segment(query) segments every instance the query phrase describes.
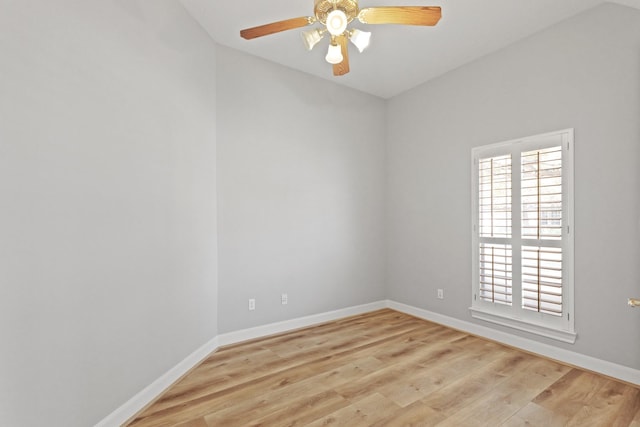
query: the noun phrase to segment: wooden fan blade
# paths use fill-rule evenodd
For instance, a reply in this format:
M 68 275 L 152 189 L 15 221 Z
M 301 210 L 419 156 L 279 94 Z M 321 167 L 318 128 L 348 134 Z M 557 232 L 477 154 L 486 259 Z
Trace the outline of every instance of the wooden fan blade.
M 366 24 L 397 24 L 410 25 L 433 26 L 437 24 L 441 17 L 441 7 L 405 6 L 398 6 L 396 7 L 374 7 L 361 9 L 358 16 L 359 21 Z
M 347 38 L 344 34 L 336 37 L 336 40 L 341 47 L 341 52 L 344 60 L 340 63 L 333 65 L 333 72 L 334 76 L 341 76 L 346 74 L 350 71 L 349 64 L 348 49 L 347 42 Z
M 242 30 L 240 32 L 241 37 L 248 40 L 284 31 L 303 27 L 311 24 L 315 22 L 315 18 L 311 17 L 299 17 L 267 24 Z

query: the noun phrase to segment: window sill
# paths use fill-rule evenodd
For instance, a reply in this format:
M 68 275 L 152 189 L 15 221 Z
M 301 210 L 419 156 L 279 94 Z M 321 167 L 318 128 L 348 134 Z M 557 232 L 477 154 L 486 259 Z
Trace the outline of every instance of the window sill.
M 523 331 L 559 341 L 574 344 L 577 337 L 576 333 L 558 329 L 556 329 L 541 325 L 532 323 L 517 319 L 503 316 L 485 311 L 476 307 L 470 307 L 471 314 L 473 318 Z

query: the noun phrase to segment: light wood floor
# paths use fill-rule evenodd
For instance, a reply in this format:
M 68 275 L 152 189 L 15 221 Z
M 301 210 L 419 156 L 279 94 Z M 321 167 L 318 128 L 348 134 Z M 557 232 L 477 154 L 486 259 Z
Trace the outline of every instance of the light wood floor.
M 152 426 L 206 427 L 219 426 L 478 426 L 640 426 L 640 389 L 596 374 L 577 369 L 391 310 L 386 309 L 280 335 L 222 348 L 210 356 L 128 425 L 137 427 Z

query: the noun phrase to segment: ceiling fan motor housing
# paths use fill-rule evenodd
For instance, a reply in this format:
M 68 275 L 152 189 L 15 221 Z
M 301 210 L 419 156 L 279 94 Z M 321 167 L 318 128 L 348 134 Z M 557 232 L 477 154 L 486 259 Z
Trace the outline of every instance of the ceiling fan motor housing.
M 347 18 L 347 22 L 349 23 L 358 16 L 359 10 L 357 0 L 315 0 L 314 9 L 315 16 L 318 21 L 326 25 L 327 18 L 330 12 L 334 10 L 340 10 L 344 12 Z

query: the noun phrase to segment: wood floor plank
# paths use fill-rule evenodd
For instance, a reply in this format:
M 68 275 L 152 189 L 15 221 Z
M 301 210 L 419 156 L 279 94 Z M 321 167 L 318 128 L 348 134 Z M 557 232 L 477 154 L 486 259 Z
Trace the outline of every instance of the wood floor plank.
M 427 427 L 434 426 L 445 419 L 445 415 L 419 401 L 388 414 L 382 419 L 372 424 L 372 427 Z
M 308 425 L 314 427 L 331 425 L 344 426 L 360 426 L 365 427 L 371 425 L 385 416 L 385 414 L 391 413 L 399 408 L 395 403 L 378 393 L 373 393 L 360 400 L 357 401 L 350 405 L 316 420 Z
M 487 393 L 490 393 L 491 389 L 501 382 L 505 380 L 506 377 L 491 370 L 478 370 L 468 374 L 451 384 L 430 394 L 422 400 L 422 403 L 431 408 L 448 417 L 480 398 Z
M 640 427 L 640 408 L 635 414 L 634 418 L 633 419 L 630 424 L 630 427 Z
M 209 427 L 204 418 L 196 418 L 198 419 L 194 419 L 184 422 L 180 423 L 174 426 L 175 427 Z
M 581 409 L 568 422 L 567 426 L 628 426 L 633 419 L 634 414 L 637 410 L 640 404 L 640 399 L 639 390 L 622 383 L 611 380 L 608 380 L 589 401 L 585 402 Z
M 604 385 L 608 379 L 593 373 L 583 371 L 576 369 L 572 369 L 558 381 L 544 391 L 533 400 L 537 404 L 551 411 L 564 416 L 570 419 L 580 411 Z
M 640 427 L 640 388 L 561 364 L 405 314 L 386 309 L 225 347 L 213 353 L 128 424 L 135 427 L 292 426 L 306 425 L 371 426 L 516 426 L 595 425 Z
M 282 397 L 282 401 L 277 404 L 266 402 L 259 406 L 247 405 L 240 411 L 230 411 L 214 413 L 204 417 L 210 425 L 219 426 L 241 427 L 246 426 L 284 426 L 305 425 L 330 412 L 349 406 L 349 402 L 344 399 L 334 391 L 328 390 L 316 394 L 308 393 L 297 393 Z
M 524 426 L 539 427 L 565 427 L 569 419 L 568 417 L 554 412 L 532 402 L 530 402 L 502 424 L 501 427 L 520 427 Z
M 564 375 L 570 368 L 542 359 L 530 355 L 514 352 L 515 354 L 505 361 L 507 366 L 503 369 L 497 369 L 498 374 L 507 375 L 504 381 L 498 384 L 480 398 L 456 412 L 442 423 L 438 424 L 438 427 L 455 427 L 485 425 L 497 426 L 503 424 L 534 398 Z M 535 365 L 545 365 L 547 374 L 538 374 L 534 372 Z
M 317 380 L 319 384 L 328 388 L 336 389 L 344 384 L 359 380 L 361 378 L 367 375 L 378 371 L 384 367 L 384 363 L 372 356 L 369 356 L 364 358 L 358 359 L 341 366 L 325 371 Z

